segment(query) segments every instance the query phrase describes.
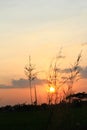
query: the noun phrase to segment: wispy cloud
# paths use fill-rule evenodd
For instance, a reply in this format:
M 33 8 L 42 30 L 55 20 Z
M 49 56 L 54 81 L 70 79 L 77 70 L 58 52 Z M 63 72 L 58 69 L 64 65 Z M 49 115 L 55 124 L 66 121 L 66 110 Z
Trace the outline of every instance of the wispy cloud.
M 86 80 L 87 76 L 87 66 L 83 68 L 82 69 L 81 74 L 82 78 L 85 78 Z
M 10 86 L 4 84 L 0 84 L 0 88 L 3 89 L 17 88 L 25 88 L 29 87 L 28 80 L 23 78 L 21 78 L 17 80 L 13 79 L 12 81 L 12 85 L 8 85 Z M 47 80 L 43 79 L 40 79 L 36 78 L 34 82 L 36 85 L 40 85 L 39 86 L 44 84 L 47 83 Z M 33 88 L 33 83 L 32 86 Z
M 8 89 L 13 88 L 13 87 L 9 85 L 9 86 L 4 84 L 0 84 L 0 89 Z
M 10 85 L 0 84 L 0 89 L 6 89 L 19 88 L 25 88 L 29 87 L 28 80 L 23 78 L 21 78 L 16 80 L 14 79 L 10 82 L 12 82 L 12 85 Z M 80 72 L 80 74 L 83 79 L 87 79 L 87 66 L 85 67 L 83 67 L 79 66 Z M 37 78 L 36 79 L 34 82 L 36 85 L 40 86 L 45 84 L 49 82 L 45 79 L 41 79 Z M 57 71 L 61 73 L 66 73 L 67 75 L 70 71 L 70 68 L 65 68 L 67 69 L 58 69 Z M 33 88 L 33 83 L 32 86 Z
M 79 68 L 80 74 L 83 79 L 86 79 L 87 77 L 87 66 L 83 67 L 79 66 Z M 60 73 L 66 73 L 66 74 L 70 73 L 70 68 L 67 68 L 63 69 L 58 69 L 56 70 Z

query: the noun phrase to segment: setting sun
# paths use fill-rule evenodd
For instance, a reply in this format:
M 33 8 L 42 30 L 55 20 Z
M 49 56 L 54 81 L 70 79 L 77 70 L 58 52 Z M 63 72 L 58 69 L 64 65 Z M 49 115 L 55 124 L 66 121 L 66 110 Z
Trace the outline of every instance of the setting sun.
M 49 93 L 54 93 L 55 92 L 55 88 L 51 86 L 49 91 L 51 92 Z

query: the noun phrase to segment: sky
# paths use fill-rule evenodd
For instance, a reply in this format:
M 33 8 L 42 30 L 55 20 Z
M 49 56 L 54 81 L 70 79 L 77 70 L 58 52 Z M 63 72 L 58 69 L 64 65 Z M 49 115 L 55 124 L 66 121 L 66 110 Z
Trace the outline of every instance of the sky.
M 0 0 L 0 85 L 1 105 L 7 104 L 18 103 L 17 101 L 21 102 L 27 100 L 25 93 L 28 91 L 24 90 L 19 83 L 20 82 L 25 83 L 26 76 L 25 76 L 24 72 L 24 68 L 28 61 L 28 57 L 30 54 L 32 58 L 32 62 L 36 65 L 37 70 L 43 71 L 44 72 L 48 70 L 51 60 L 57 55 L 60 48 L 62 47 L 63 54 L 66 58 L 63 62 L 63 66 L 68 68 L 70 64 L 73 64 L 80 51 L 83 50 L 81 62 L 82 68 L 83 66 L 83 71 L 82 75 L 84 75 L 83 78 L 79 84 L 78 92 L 79 91 L 87 91 L 86 85 L 87 81 L 87 67 L 86 69 L 87 63 L 87 54 L 86 56 L 87 48 L 87 0 L 52 0 L 4 0 Z M 42 72 L 40 75 L 41 79 L 38 79 L 37 82 L 41 82 L 38 86 L 42 85 L 42 82 L 46 76 Z M 20 96 L 21 94 L 25 95 L 23 99 L 19 98 L 16 101 L 15 93 L 16 93 Z M 9 101 L 12 96 L 15 100 Z M 44 91 L 40 93 L 45 93 L 45 90 L 41 89 L 40 91 Z M 8 87 L 12 87 L 16 90 L 12 91 L 14 90 Z M 17 82 L 14 84 L 13 80 Z M 17 89 L 17 88 L 21 88 L 22 89 Z M 8 97 L 7 99 L 4 97 Z M 8 88 L 10 89 L 5 89 Z M 9 95 L 11 96 L 6 96 Z

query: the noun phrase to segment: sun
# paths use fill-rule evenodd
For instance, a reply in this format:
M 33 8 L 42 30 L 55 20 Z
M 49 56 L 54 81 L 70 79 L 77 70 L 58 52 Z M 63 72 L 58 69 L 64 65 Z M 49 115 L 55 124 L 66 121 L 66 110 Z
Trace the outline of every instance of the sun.
M 54 93 L 55 92 L 55 88 L 51 86 L 49 89 L 50 93 Z

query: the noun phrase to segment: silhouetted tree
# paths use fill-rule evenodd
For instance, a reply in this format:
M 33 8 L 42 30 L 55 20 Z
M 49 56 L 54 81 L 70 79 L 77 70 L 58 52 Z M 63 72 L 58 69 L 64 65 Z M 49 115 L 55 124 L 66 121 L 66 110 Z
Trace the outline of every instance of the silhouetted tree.
M 71 99 L 76 98 L 80 100 L 84 100 L 83 99 L 87 100 L 87 93 L 83 92 L 81 93 L 80 91 L 79 93 L 73 94 L 70 95 L 66 97 L 66 99 L 73 98 Z

